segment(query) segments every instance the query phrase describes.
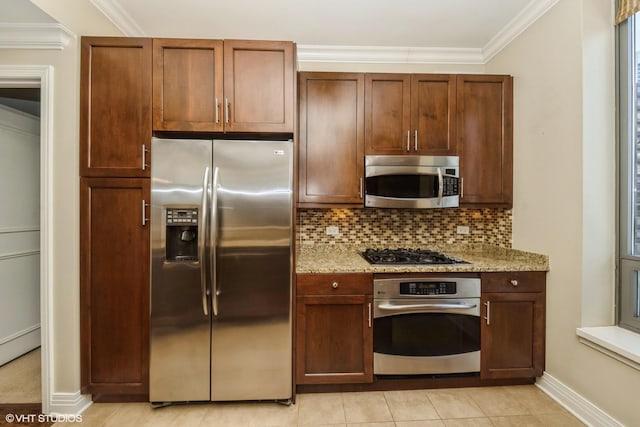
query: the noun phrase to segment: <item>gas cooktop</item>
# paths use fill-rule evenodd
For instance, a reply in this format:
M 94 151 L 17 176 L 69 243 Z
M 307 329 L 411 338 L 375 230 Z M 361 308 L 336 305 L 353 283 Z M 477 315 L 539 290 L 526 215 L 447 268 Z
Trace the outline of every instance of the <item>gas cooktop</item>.
M 397 248 L 399 249 L 367 249 L 362 252 L 362 256 L 371 264 L 380 265 L 436 265 L 459 264 L 468 264 L 468 262 L 442 253 L 429 250 L 417 249 Z

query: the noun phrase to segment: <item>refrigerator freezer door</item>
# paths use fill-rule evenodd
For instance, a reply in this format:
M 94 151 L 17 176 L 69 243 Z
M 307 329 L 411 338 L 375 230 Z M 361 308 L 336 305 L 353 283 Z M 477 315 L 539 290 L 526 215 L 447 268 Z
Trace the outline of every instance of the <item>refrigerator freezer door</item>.
M 201 275 L 204 265 L 202 245 L 206 243 L 206 226 L 202 210 L 203 188 L 210 186 L 210 177 L 204 184 L 207 168 L 211 166 L 211 140 L 169 140 L 153 138 L 152 143 L 153 164 L 151 183 L 151 247 L 152 251 L 151 306 L 150 402 L 193 401 L 210 401 L 210 316 L 204 314 Z M 193 248 L 196 242 L 200 243 L 197 251 L 188 251 L 183 248 Z
M 212 236 L 216 239 L 215 280 L 217 314 L 212 318 L 212 355 L 211 388 L 212 400 L 265 400 L 289 399 L 292 395 L 291 267 L 292 193 L 292 141 L 215 141 L 214 143 L 213 167 L 218 173 L 218 185 L 212 192 L 213 204 L 217 203 L 216 224 L 212 224 Z

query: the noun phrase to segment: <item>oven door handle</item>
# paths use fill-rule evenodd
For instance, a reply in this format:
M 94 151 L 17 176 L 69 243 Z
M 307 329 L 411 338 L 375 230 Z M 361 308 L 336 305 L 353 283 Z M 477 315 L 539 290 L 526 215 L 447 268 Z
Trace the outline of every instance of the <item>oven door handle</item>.
M 397 305 L 391 304 L 383 304 L 378 304 L 377 308 L 381 310 L 388 311 L 413 311 L 417 309 L 435 310 L 448 309 L 472 309 L 477 307 L 477 304 L 456 304 L 446 303 L 424 304 Z

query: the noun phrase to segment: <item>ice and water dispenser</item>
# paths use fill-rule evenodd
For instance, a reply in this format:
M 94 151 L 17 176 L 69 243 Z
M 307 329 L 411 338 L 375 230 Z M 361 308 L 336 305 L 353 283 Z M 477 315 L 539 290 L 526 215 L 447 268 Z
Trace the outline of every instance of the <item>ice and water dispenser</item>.
M 198 261 L 198 208 L 193 208 L 166 208 L 166 261 Z

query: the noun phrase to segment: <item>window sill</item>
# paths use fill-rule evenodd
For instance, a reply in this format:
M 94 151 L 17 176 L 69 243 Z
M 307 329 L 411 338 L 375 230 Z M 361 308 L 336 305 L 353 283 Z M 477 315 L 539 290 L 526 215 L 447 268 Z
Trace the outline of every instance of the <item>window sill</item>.
M 576 333 L 580 342 L 617 360 L 635 369 L 640 370 L 640 334 L 615 326 L 607 326 L 603 327 L 591 327 L 577 328 Z

